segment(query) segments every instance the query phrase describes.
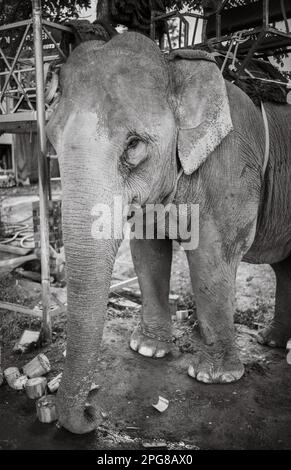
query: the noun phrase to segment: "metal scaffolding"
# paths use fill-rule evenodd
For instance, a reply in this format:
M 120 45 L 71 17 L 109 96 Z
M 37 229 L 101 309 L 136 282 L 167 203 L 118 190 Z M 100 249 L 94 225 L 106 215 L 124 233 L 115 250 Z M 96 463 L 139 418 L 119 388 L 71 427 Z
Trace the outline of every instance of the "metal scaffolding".
M 50 64 L 59 58 L 63 59 L 66 57 L 60 46 L 60 39 L 63 32 L 71 33 L 71 28 L 42 20 L 41 0 L 32 0 L 32 18 L 27 20 L 0 27 L 0 35 L 2 40 L 0 50 L 1 69 L 0 74 L 0 131 L 11 133 L 37 132 L 38 140 L 39 207 L 40 215 L 40 248 L 43 317 L 42 326 L 42 336 L 45 341 L 50 342 L 52 335 L 50 307 L 50 257 L 48 211 L 49 189 L 49 174 L 48 169 L 46 133 L 45 126 L 51 111 L 50 106 L 50 100 L 45 100 L 45 72 L 48 72 Z M 15 55 L 10 58 L 2 44 L 11 44 L 17 37 L 17 45 Z M 44 55 L 44 46 L 46 47 L 47 55 Z
M 157 22 L 165 21 L 166 25 L 165 39 L 160 46 L 166 52 L 176 48 L 206 47 L 213 51 L 220 51 L 226 48 L 239 37 L 239 48 L 238 52 L 243 58 L 239 71 L 240 75 L 245 69 L 252 58 L 266 58 L 272 56 L 277 52 L 286 53 L 291 52 L 291 33 L 289 23 L 291 16 L 291 8 L 290 1 L 278 0 L 255 0 L 251 3 L 246 5 L 239 0 L 224 0 L 215 13 L 200 14 L 196 13 L 174 11 L 166 14 L 153 11 L 151 19 L 151 38 L 155 40 L 155 29 Z M 175 47 L 169 32 L 173 24 L 175 20 L 175 33 L 177 37 Z M 192 26 L 193 33 L 190 38 L 190 21 Z M 278 23 L 281 23 L 282 27 L 278 28 Z M 197 34 L 199 29 L 201 36 Z

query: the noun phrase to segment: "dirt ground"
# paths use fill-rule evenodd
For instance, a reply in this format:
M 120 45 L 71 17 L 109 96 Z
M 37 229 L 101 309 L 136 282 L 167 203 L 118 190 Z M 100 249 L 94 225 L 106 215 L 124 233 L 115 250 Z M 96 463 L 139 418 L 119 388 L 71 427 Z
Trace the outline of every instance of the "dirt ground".
M 139 307 L 117 309 L 109 303 L 108 316 L 100 357 L 96 367 L 96 383 L 101 386 L 96 397 L 104 417 L 102 425 L 95 433 L 87 436 L 74 436 L 53 424 L 48 426 L 37 421 L 34 401 L 27 398 L 25 393 L 13 391 L 6 383 L 0 387 L 0 449 L 142 449 L 145 442 L 154 445 L 165 445 L 170 449 L 291 449 L 291 366 L 287 365 L 285 351 L 274 350 L 258 345 L 256 341 L 257 331 L 270 319 L 273 310 L 275 281 L 272 271 L 268 266 L 254 266 L 243 263 L 240 267 L 237 282 L 237 310 L 235 316 L 237 331 L 237 341 L 246 370 L 244 377 L 237 383 L 226 385 L 208 385 L 199 383 L 187 376 L 187 367 L 192 353 L 203 347 L 196 327 L 194 301 L 191 293 L 188 269 L 184 252 L 180 250 L 174 253 L 171 291 L 179 296 L 179 309 L 191 308 L 193 313 L 186 322 L 173 321 L 173 353 L 166 358 L 157 360 L 142 357 L 130 350 L 128 345 L 131 330 L 138 321 Z M 2 367 L 22 366 L 38 352 L 43 351 L 50 360 L 52 367 L 49 378 L 62 371 L 64 361 L 66 313 L 53 317 L 53 344 L 22 355 L 17 355 L 11 351 L 24 328 L 39 329 L 40 319 L 1 311 L 1 329 L 3 342 Z M 11 274 L 0 280 L 0 298 L 34 307 L 40 300 L 40 285 L 23 279 L 19 275 Z M 125 279 L 134 275 L 128 245 L 124 244 L 117 259 L 114 274 L 114 279 Z M 162 414 L 152 407 L 159 395 L 169 400 L 169 408 Z M 54 287 L 53 298 L 63 302 L 66 297 L 65 288 Z M 134 286 L 133 293 L 138 293 L 138 286 Z M 194 334 L 190 334 L 194 324 Z

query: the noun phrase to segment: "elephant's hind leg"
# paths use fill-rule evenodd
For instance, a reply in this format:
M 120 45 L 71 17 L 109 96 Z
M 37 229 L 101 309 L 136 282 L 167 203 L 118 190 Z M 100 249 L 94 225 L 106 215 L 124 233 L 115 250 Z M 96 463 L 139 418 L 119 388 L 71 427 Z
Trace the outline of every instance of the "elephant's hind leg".
M 268 327 L 259 332 L 258 342 L 273 347 L 280 347 L 285 348 L 287 342 L 291 337 L 291 256 L 281 262 L 271 265 L 276 275 L 277 286 L 276 287 L 276 301 L 274 318 L 273 319 Z
M 169 297 L 172 254 L 172 242 L 169 240 L 131 240 L 131 251 L 135 269 L 138 277 L 142 295 L 142 317 L 140 325 L 136 328 L 132 334 L 130 342 L 130 348 L 145 356 L 159 358 L 163 357 L 171 350 L 171 320 L 168 301 Z

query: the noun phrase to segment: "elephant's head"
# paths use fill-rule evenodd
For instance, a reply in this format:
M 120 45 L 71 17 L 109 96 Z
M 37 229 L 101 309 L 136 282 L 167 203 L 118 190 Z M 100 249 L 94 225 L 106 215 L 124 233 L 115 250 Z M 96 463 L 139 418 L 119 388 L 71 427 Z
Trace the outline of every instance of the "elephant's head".
M 111 276 L 115 257 L 120 240 L 96 240 L 92 235 L 96 204 L 106 204 L 112 209 L 114 196 L 121 196 L 123 206 L 134 202 L 141 205 L 164 201 L 174 192 L 179 164 L 188 175 L 197 169 L 231 129 L 231 123 L 225 86 L 219 71 L 207 53 L 198 54 L 198 60 L 193 61 L 183 55 L 166 59 L 152 40 L 136 33 L 125 33 L 106 43 L 92 41 L 82 44 L 75 49 L 62 69 L 61 77 L 62 95 L 58 108 L 48 124 L 48 136 L 55 148 L 59 158 L 63 190 L 63 228 L 67 267 L 68 293 L 68 338 L 66 363 L 58 396 L 58 410 L 60 423 L 72 432 L 81 433 L 94 429 L 99 413 L 86 406 L 96 364 L 98 349 L 101 341 Z

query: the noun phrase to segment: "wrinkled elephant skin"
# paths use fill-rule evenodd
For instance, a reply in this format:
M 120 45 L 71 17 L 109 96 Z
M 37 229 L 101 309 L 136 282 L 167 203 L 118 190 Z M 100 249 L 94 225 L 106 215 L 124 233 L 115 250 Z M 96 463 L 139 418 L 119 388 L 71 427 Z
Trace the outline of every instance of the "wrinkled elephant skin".
M 68 280 L 68 333 L 67 356 L 62 381 L 57 398 L 60 423 L 71 432 L 84 433 L 95 429 L 100 421 L 100 410 L 91 408 L 89 394 L 101 342 L 113 264 L 122 236 L 95 239 L 92 229 L 99 214 L 96 204 L 102 204 L 112 210 L 115 196 L 120 197 L 122 208 L 133 203 L 143 207 L 149 203 L 199 205 L 199 248 L 186 250 L 201 333 L 206 344 L 205 353 L 193 358 L 188 370 L 190 376 L 206 383 L 227 383 L 240 379 L 244 371 L 234 344 L 234 327 L 233 320 L 236 272 L 240 262 L 268 263 L 274 268 L 277 279 L 276 306 L 274 320 L 268 329 L 260 333 L 260 341 L 271 346 L 283 347 L 291 332 L 291 105 L 265 104 L 270 132 L 270 151 L 267 169 L 264 175 L 265 130 L 261 112 L 244 93 L 233 84 L 225 83 L 217 66 L 206 53 L 165 58 L 152 40 L 136 33 L 125 33 L 105 43 L 94 41 L 83 43 L 74 50 L 61 72 L 62 98 L 48 125 L 48 136 L 59 157 L 63 194 L 63 228 Z M 172 251 L 172 241 L 168 239 L 136 239 L 131 242 L 132 254 L 142 293 L 142 322 L 131 336 L 130 347 L 146 357 L 161 358 L 171 350 L 171 321 L 168 301 Z

